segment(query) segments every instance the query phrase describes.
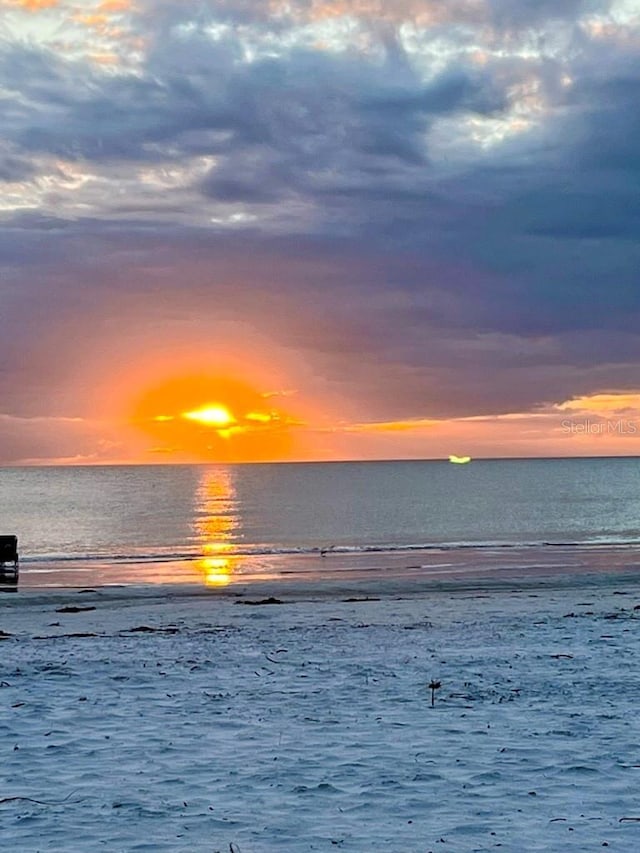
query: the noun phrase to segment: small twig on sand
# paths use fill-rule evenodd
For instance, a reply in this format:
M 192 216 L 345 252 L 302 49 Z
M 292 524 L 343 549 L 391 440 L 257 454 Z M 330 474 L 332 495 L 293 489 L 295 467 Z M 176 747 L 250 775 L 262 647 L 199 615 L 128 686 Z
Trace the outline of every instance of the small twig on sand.
M 70 797 L 77 793 L 77 790 L 73 791 L 60 801 L 41 801 L 30 797 L 22 796 L 16 796 L 0 798 L 0 804 L 17 801 L 25 801 L 47 806 L 55 806 L 62 805 L 69 801 Z M 80 802 L 87 798 L 81 798 L 82 799 L 73 802 Z
M 265 653 L 265 658 L 269 661 L 275 664 L 280 664 L 286 662 L 281 659 L 277 659 L 271 656 L 267 653 Z M 277 649 L 274 654 L 285 653 L 287 652 L 287 649 Z
M 431 691 L 431 707 L 433 708 L 435 704 L 435 691 L 441 688 L 441 681 L 432 680 L 428 686 Z
M 623 817 L 619 819 L 619 822 L 626 822 L 624 821 L 633 822 L 640 822 L 640 817 Z

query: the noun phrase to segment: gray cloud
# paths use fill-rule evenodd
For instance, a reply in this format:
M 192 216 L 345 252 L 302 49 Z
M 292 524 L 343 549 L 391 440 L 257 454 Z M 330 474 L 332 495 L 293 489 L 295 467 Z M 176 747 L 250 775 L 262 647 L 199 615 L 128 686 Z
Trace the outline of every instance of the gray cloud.
M 165 32 L 185 21 L 205 23 L 211 20 L 247 27 L 256 27 L 268 32 L 277 33 L 318 20 L 335 18 L 340 10 L 344 16 L 357 19 L 380 28 L 382 22 L 396 24 L 423 20 L 430 26 L 446 26 L 490 24 L 502 31 L 512 31 L 559 21 L 572 21 L 585 14 L 606 11 L 610 4 L 607 0 L 499 0 L 395 0 L 394 4 L 383 0 L 343 0 L 339 3 L 325 4 L 316 0 L 293 0 L 287 3 L 272 3 L 260 0 L 139 0 L 137 7 L 142 30 L 147 32 L 149 27 Z M 322 10 L 330 4 L 330 11 Z
M 30 179 L 34 174 L 36 170 L 28 158 L 21 156 L 15 156 L 10 153 L 0 151 L 0 182 L 9 183 L 21 182 Z
M 137 75 L 105 72 L 31 46 L 5 43 L 0 54 L 0 77 L 17 96 L 0 104 L 8 154 L 0 162 L 0 181 L 25 184 L 37 199 L 31 212 L 8 214 L 0 227 L 2 314 L 0 318 L 0 392 L 18 414 L 35 414 L 45 403 L 50 414 L 75 414 L 83 379 L 77 371 L 79 354 L 108 348 L 123 335 L 132 358 L 136 357 L 135 329 L 144 344 L 159 327 L 169 341 L 188 325 L 197 338 L 223 322 L 243 322 L 308 360 L 323 387 L 333 388 L 364 418 L 487 414 L 524 409 L 605 388 L 634 388 L 639 374 L 640 158 L 638 151 L 640 78 L 634 42 L 591 38 L 576 24 L 567 57 L 493 51 L 496 37 L 506 52 L 528 26 L 550 31 L 558 17 L 574 25 L 580 15 L 604 4 L 574 2 L 435 4 L 438 37 L 479 20 L 495 26 L 486 45 L 477 31 L 481 62 L 455 47 L 426 73 L 396 32 L 373 30 L 375 49 L 358 52 L 348 46 L 319 51 L 294 41 L 290 19 L 269 17 L 264 3 L 198 3 L 154 2 L 135 19 L 150 46 Z M 97 189 L 47 190 L 61 159 L 102 180 Z M 292 44 L 275 42 L 271 53 L 246 62 L 246 50 L 260 38 L 290 33 Z M 213 38 L 208 28 L 214 17 L 238 24 Z M 166 174 L 181 190 L 160 216 L 160 205 L 171 192 Z M 59 209 L 74 195 L 91 206 Z M 205 158 L 201 173 L 191 173 L 192 158 Z M 120 169 L 133 174 L 125 193 Z

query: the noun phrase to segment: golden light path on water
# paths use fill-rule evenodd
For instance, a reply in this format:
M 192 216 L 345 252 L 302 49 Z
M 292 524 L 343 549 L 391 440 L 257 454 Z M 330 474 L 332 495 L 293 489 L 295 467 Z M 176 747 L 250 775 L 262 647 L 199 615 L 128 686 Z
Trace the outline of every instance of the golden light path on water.
M 239 522 L 235 511 L 236 503 L 236 493 L 231 472 L 224 468 L 203 468 L 196 494 L 194 529 L 203 555 L 196 563 L 198 570 L 207 586 L 224 586 L 230 583 L 238 563 L 238 556 L 231 553 L 239 533 Z

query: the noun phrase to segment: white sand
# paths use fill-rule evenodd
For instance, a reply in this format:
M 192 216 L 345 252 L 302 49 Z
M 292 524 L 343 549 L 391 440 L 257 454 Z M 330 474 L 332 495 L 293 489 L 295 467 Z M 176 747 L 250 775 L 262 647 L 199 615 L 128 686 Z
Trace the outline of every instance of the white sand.
M 272 853 L 333 850 L 398 853 L 505 851 L 640 851 L 640 823 L 620 819 L 640 816 L 640 609 L 640 582 L 630 575 L 548 580 L 535 586 L 438 590 L 402 598 L 401 586 L 376 601 L 347 602 L 318 588 L 305 587 L 289 598 L 285 586 L 243 588 L 228 595 L 187 595 L 185 590 L 28 591 L 0 596 L 0 629 L 12 635 L 0 643 L 0 836 L 5 851 L 170 851 Z M 272 594 L 285 599 L 285 604 L 249 606 L 238 603 Z M 442 681 L 433 710 L 426 685 L 432 677 Z M 96 609 L 73 613 L 57 613 L 64 604 Z M 131 632 L 141 626 L 169 629 L 155 632 Z

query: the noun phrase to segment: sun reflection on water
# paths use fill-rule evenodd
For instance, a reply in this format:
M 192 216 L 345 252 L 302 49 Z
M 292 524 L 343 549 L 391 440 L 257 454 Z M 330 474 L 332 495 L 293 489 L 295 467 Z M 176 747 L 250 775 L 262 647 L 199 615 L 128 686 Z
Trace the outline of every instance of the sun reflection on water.
M 196 500 L 194 528 L 203 556 L 195 563 L 207 586 L 225 586 L 231 582 L 238 563 L 238 557 L 233 553 L 234 545 L 238 538 L 239 524 L 236 509 L 236 495 L 232 472 L 225 468 L 204 468 L 202 473 L 196 494 Z

